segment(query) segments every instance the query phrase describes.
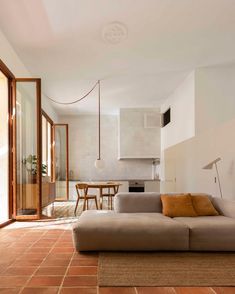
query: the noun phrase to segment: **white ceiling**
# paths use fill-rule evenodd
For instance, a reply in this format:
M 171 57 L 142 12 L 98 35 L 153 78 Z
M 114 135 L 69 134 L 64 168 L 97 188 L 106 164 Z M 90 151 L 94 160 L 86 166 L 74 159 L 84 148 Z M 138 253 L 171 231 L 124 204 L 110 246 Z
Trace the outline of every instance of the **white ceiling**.
M 98 79 L 102 80 L 101 88 L 102 110 L 107 113 L 114 112 L 121 107 L 157 107 L 169 96 L 190 71 L 196 67 L 235 62 L 235 0 L 36 0 L 0 0 L 0 27 L 26 66 L 33 75 L 42 78 L 43 92 L 55 99 L 61 101 L 72 101 L 86 93 Z M 118 44 L 109 44 L 102 39 L 102 31 L 105 25 L 115 21 L 123 23 L 127 28 L 129 37 Z M 84 101 L 76 105 L 55 107 L 63 114 L 76 114 L 80 112 L 92 112 L 97 110 L 97 96 L 95 92 Z

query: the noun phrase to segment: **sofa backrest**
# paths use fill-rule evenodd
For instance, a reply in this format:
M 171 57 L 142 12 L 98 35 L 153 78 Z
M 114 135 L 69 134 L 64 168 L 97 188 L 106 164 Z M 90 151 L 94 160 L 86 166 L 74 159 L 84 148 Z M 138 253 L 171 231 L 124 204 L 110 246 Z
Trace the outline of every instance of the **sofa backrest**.
M 144 192 L 140 193 L 134 192 L 125 192 L 127 193 L 121 192 L 123 193 L 118 193 L 114 198 L 114 210 L 115 212 L 124 213 L 134 213 L 139 212 L 146 213 L 150 212 L 154 213 L 162 213 L 162 205 L 160 195 L 162 194 L 155 192 Z M 204 193 L 192 193 L 191 196 L 198 195 L 206 195 L 211 199 L 213 198 L 209 195 Z M 181 193 L 177 193 L 174 192 L 170 193 L 165 193 L 168 195 L 178 195 Z
M 235 218 L 235 199 L 233 200 L 226 199 L 222 198 L 212 197 L 212 202 L 215 207 L 220 214 L 228 217 Z
M 114 211 L 117 212 L 125 213 L 146 212 L 153 212 L 151 213 L 157 212 L 161 213 L 162 211 L 162 206 L 160 197 L 160 193 L 152 192 L 137 193 L 133 192 L 134 193 L 128 192 L 130 193 L 118 193 L 114 198 Z

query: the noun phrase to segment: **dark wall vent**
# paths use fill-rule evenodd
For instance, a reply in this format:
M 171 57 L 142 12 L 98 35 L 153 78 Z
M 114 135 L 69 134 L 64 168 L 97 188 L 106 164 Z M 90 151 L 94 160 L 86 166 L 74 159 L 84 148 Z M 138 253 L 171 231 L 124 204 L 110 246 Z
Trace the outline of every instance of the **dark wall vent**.
M 170 123 L 171 121 L 171 109 L 170 107 L 167 111 L 162 114 L 162 127 L 164 127 Z

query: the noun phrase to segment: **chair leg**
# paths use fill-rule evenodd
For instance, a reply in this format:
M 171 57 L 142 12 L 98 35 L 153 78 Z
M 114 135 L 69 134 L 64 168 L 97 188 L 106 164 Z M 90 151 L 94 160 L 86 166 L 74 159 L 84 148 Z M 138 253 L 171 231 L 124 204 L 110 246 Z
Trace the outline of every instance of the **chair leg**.
M 102 211 L 103 203 L 103 197 L 101 197 L 100 202 L 100 208 Z
M 84 199 L 83 207 L 83 211 L 86 210 L 86 199 Z
M 108 188 L 108 209 L 110 209 L 110 188 Z
M 74 214 L 76 217 L 76 211 L 78 206 L 79 200 L 79 198 L 77 198 L 76 204 L 75 207 Z
M 97 210 L 98 210 L 98 206 L 97 199 L 95 196 L 95 202 Z

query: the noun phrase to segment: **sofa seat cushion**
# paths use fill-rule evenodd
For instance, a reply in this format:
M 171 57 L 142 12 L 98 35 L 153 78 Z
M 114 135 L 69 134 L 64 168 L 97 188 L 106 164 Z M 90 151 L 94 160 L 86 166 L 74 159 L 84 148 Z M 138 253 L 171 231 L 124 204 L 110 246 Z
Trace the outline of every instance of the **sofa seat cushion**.
M 193 217 L 178 217 L 173 219 L 178 222 L 188 226 L 190 230 L 189 235 L 189 246 L 190 250 L 228 251 L 235 251 L 235 219 L 223 216 L 200 216 L 195 218 Z
M 159 213 L 116 213 L 108 211 L 91 211 L 93 210 L 83 212 L 73 229 L 74 243 L 78 251 L 85 251 L 118 250 L 126 250 L 130 251 L 143 250 L 188 250 L 189 238 L 188 240 L 189 230 L 186 225 L 164 216 Z

